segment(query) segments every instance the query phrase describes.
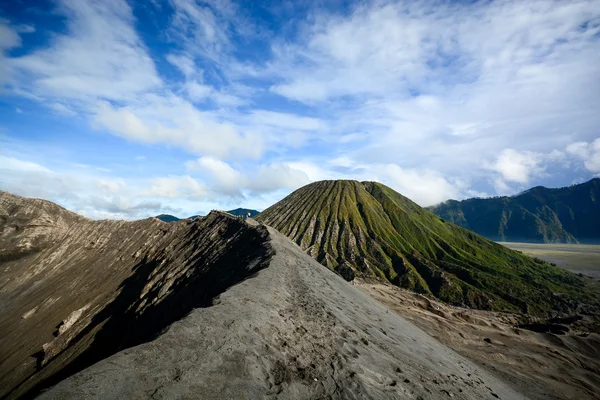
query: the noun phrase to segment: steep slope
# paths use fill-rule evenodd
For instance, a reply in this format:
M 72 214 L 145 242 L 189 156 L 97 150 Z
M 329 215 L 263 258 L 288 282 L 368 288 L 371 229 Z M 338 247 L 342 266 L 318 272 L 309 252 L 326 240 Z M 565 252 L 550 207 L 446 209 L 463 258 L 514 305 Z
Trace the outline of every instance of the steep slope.
M 260 214 L 257 220 L 274 227 L 297 243 L 318 261 L 350 280 L 355 275 L 384 279 L 396 285 L 420 292 L 432 294 L 446 302 L 475 308 L 527 312 L 540 315 L 552 312 L 568 312 L 577 309 L 582 304 L 596 304 L 598 299 L 588 280 L 501 246 L 467 230 L 447 222 L 385 186 L 374 182 L 340 181 L 321 181 L 303 187 Z
M 554 189 L 535 187 L 516 196 L 484 199 L 476 198 L 459 201 L 451 200 L 429 208 L 433 212 L 449 221 L 474 231 L 492 240 L 553 243 L 571 243 L 578 242 L 600 243 L 600 181 L 599 177 L 585 183 L 569 187 Z
M 88 220 L 47 201 L 23 198 L 0 191 L 0 266 L 2 273 L 0 284 L 0 397 L 16 398 L 26 393 L 31 393 L 118 351 L 151 339 L 171 323 L 181 318 L 194 308 L 208 304 L 214 296 L 266 265 L 272 253 L 265 227 L 250 227 L 245 222 L 224 213 L 213 212 L 204 218 L 173 223 L 165 223 L 153 218 L 133 222 Z
M 43 394 L 40 399 L 84 398 L 88 399 L 171 398 L 225 399 L 433 399 L 442 398 L 475 399 L 524 399 L 522 395 L 470 361 L 445 347 L 397 314 L 389 310 L 362 291 L 344 282 L 341 278 L 317 263 L 286 238 L 269 228 L 274 255 L 268 267 L 220 295 L 214 306 L 196 309 L 155 340 L 121 352 L 63 381 Z

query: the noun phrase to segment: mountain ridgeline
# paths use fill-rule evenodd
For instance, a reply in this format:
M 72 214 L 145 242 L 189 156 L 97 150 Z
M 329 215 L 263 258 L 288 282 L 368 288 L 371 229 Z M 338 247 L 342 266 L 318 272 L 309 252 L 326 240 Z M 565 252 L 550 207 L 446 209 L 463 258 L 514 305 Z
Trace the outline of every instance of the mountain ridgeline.
M 267 265 L 272 255 L 266 226 L 252 226 L 226 213 L 213 211 L 205 217 L 165 223 L 153 218 L 137 221 L 95 221 L 84 218 L 48 201 L 24 198 L 0 191 L 0 265 L 2 272 L 0 283 L 0 392 L 0 398 L 17 398 L 28 393 L 27 397 L 67 376 L 116 352 L 151 339 L 195 308 L 209 304 L 214 297 Z
M 256 220 L 275 228 L 293 240 L 318 261 L 349 280 L 357 276 L 387 280 L 393 284 L 419 292 L 433 295 L 448 303 L 476 308 L 524 312 L 535 314 L 573 310 L 582 302 L 596 302 L 595 297 L 587 291 L 588 279 L 562 270 L 541 260 L 533 259 L 493 242 L 463 228 L 448 222 L 380 183 L 351 181 L 321 181 L 303 187 L 261 213 Z
M 595 178 L 588 182 L 563 188 L 551 189 L 539 186 L 512 197 L 501 197 L 484 199 L 474 198 L 461 201 L 451 200 L 428 208 L 433 212 L 448 221 L 464 227 L 495 241 L 509 241 L 555 243 L 600 243 L 600 178 Z

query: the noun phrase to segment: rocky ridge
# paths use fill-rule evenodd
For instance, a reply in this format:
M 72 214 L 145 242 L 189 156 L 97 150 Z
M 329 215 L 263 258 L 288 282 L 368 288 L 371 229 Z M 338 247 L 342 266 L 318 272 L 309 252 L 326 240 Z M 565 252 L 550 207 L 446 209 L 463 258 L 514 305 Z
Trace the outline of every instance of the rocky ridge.
M 251 227 L 238 219 L 223 213 L 213 212 L 204 218 L 168 224 L 153 218 L 133 222 L 88 220 L 47 201 L 23 198 L 0 191 L 0 239 L 2 280 L 0 284 L 0 397 L 14 397 L 33 392 L 122 349 L 150 340 L 173 322 L 181 318 L 194 308 L 208 305 L 213 297 L 266 265 L 272 253 L 265 227 Z

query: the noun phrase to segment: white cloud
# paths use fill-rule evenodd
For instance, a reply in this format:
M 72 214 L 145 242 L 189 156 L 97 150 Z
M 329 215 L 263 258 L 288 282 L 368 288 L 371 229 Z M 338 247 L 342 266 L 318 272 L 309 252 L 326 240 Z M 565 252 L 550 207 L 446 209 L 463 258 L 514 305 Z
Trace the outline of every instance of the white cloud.
M 35 27 L 31 25 L 23 24 L 18 26 L 17 25 L 16 29 L 19 33 L 23 33 L 27 34 L 28 33 L 32 33 L 36 31 Z
M 596 1 L 526 3 L 514 1 L 474 4 L 454 4 L 430 2 L 364 3 L 358 6 L 349 17 L 338 15 L 317 15 L 315 23 L 306 27 L 305 45 L 280 44 L 274 50 L 280 57 L 276 66 L 287 83 L 275 85 L 276 90 L 298 100 L 321 100 L 341 95 L 367 93 L 376 94 L 406 92 L 412 87 L 432 90 L 443 81 L 456 80 L 460 84 L 478 80 L 495 81 L 519 78 L 535 78 L 539 61 L 564 62 L 556 57 L 590 44 L 599 28 L 593 25 L 584 31 L 581 26 L 599 13 Z
M 489 166 L 489 168 L 499 173 L 505 181 L 514 182 L 522 184 L 528 183 L 533 176 L 543 171 L 543 169 L 540 165 L 543 157 L 538 153 L 527 151 L 519 151 L 512 149 L 504 149 L 497 158 L 495 162 Z
M 301 39 L 293 43 L 276 42 L 272 48 L 276 57 L 265 73 L 279 77 L 270 90 L 322 111 L 331 118 L 328 127 L 334 134 L 334 150 L 354 138 L 364 139 L 360 146 L 347 146 L 347 156 L 359 163 L 397 163 L 419 169 L 424 166 L 451 176 L 460 176 L 468 181 L 496 179 L 484 167 L 506 148 L 546 154 L 558 148 L 563 148 L 575 138 L 588 141 L 597 136 L 600 102 L 600 70 L 594 66 L 600 64 L 599 18 L 600 3 L 596 1 L 559 2 L 542 1 L 534 2 L 503 1 L 468 4 L 429 2 L 363 2 L 349 15 L 319 14 L 301 30 Z M 523 182 L 533 176 L 525 171 L 535 171 L 521 163 L 514 172 L 510 166 L 497 165 L 508 178 Z M 365 132 L 364 136 L 348 136 L 349 132 Z
M 216 117 L 209 112 L 200 111 L 187 101 L 175 96 L 164 97 L 154 96 L 148 96 L 142 102 L 126 107 L 116 107 L 109 103 L 103 103 L 96 109 L 95 119 L 98 124 L 115 134 L 126 138 L 146 143 L 165 143 L 183 148 L 190 152 L 220 157 L 258 158 L 263 154 L 264 148 L 263 140 L 260 134 L 252 132 L 242 133 L 234 124 L 223 122 L 217 122 Z
M 196 81 L 190 81 L 185 84 L 185 89 L 188 96 L 192 101 L 198 101 L 206 99 L 213 91 L 213 88 L 210 86 L 201 84 Z
M 0 18 L 0 85 L 11 80 L 12 76 L 12 71 L 9 66 L 9 59 L 5 56 L 6 51 L 21 45 L 21 39 L 16 30 L 9 25 L 8 21 L 4 20 Z
M 114 100 L 125 100 L 136 94 L 159 87 L 161 83 L 153 63 L 133 27 L 133 17 L 131 9 L 125 1 L 119 0 L 93 3 L 70 0 L 62 0 L 59 8 L 67 17 L 68 34 L 55 36 L 50 47 L 11 60 L 11 67 L 26 75 L 19 83 L 24 89 L 41 96 L 63 97 L 87 101 L 93 101 L 99 98 Z
M 14 171 L 18 171 L 39 172 L 50 173 L 51 171 L 47 168 L 41 165 L 32 162 L 20 160 L 16 158 L 12 157 L 2 156 L 0 154 L 0 169 L 5 170 Z
M 246 178 L 238 171 L 234 169 L 227 163 L 212 157 L 203 157 L 193 161 L 186 163 L 186 165 L 189 170 L 194 170 L 208 173 L 214 181 L 218 191 L 231 196 L 242 196 L 240 191 Z
M 578 158 L 583 161 L 585 168 L 596 175 L 600 174 L 600 138 L 590 142 L 576 142 L 571 144 L 567 146 L 566 151 L 570 154 Z
M 204 178 L 211 182 L 211 188 L 219 195 L 223 195 L 235 197 L 243 197 L 243 192 L 249 192 L 256 195 L 275 191 L 279 189 L 288 189 L 292 190 L 310 182 L 307 175 L 302 171 L 289 165 L 281 163 L 274 163 L 251 168 L 242 172 L 235 169 L 227 163 L 217 159 L 209 157 L 203 157 L 196 160 L 185 163 L 189 171 L 204 174 Z
M 383 180 L 400 193 L 421 205 L 426 206 L 436 204 L 446 200 L 450 198 L 454 199 L 462 197 L 462 194 L 455 184 L 450 183 L 440 174 L 431 170 L 404 169 L 394 164 L 389 164 L 376 168 L 379 173 L 383 175 Z
M 300 116 L 288 113 L 275 112 L 264 110 L 254 110 L 248 117 L 249 122 L 257 125 L 262 124 L 273 127 L 285 129 L 306 130 L 322 130 L 326 129 L 325 125 L 319 119 Z
M 96 219 L 110 218 L 115 219 L 130 219 L 143 218 L 165 212 L 173 211 L 174 209 L 151 199 L 143 199 L 139 186 L 140 182 L 132 183 L 119 178 L 104 174 L 99 175 L 89 168 L 78 168 L 74 165 L 65 170 L 55 170 L 34 162 L 13 157 L 0 156 L 0 174 L 3 178 L 0 182 L 0 189 L 19 195 L 29 197 L 41 198 L 56 202 L 79 214 Z
M 13 48 L 21 46 L 21 41 L 20 37 L 17 32 L 17 30 L 9 25 L 8 21 L 0 19 L 0 50 L 4 50 Z
M 67 106 L 63 104 L 58 102 L 53 102 L 55 103 L 49 103 L 47 106 L 54 111 L 60 114 L 68 116 L 74 116 L 78 114 L 74 111 L 74 110 Z
M 340 175 L 335 173 L 335 172 L 327 169 L 325 165 L 318 165 L 315 163 L 307 160 L 305 161 L 299 161 L 287 162 L 286 165 L 295 170 L 298 170 L 305 174 L 309 179 L 311 181 L 329 180 L 334 179 L 340 178 Z
M 70 0 L 63 0 L 59 8 L 67 17 L 68 34 L 57 35 L 49 47 L 17 58 L 10 59 L 9 68 L 19 78 L 12 80 L 16 90 L 37 99 L 56 112 L 68 116 L 77 115 L 81 110 L 98 127 L 106 129 L 111 133 L 139 142 L 177 146 L 195 153 L 221 157 L 239 157 L 256 158 L 261 156 L 264 150 L 263 140 L 258 132 L 241 132 L 233 123 L 221 122 L 216 115 L 200 111 L 189 102 L 165 88 L 145 47 L 134 28 L 134 17 L 128 4 L 122 0 L 89 3 Z M 236 96 L 195 81 L 189 81 L 186 92 L 192 100 L 207 98 L 218 105 L 235 106 L 244 102 Z M 201 71 L 194 70 L 192 58 L 182 55 L 167 58 L 186 74 L 201 77 Z M 14 47 L 20 44 L 18 34 L 1 24 L 3 48 Z
M 186 82 L 184 85 L 184 89 L 187 96 L 192 102 L 197 102 L 210 101 L 222 107 L 234 107 L 242 105 L 246 103 L 246 101 L 240 97 L 226 92 L 216 90 L 215 88 L 209 85 L 203 84 L 197 81 L 192 80 Z
M 252 192 L 259 193 L 270 192 L 282 188 L 294 190 L 310 182 L 307 176 L 304 172 L 281 163 L 276 163 L 272 164 L 259 166 L 257 173 L 249 179 L 248 189 Z
M 182 55 L 170 54 L 166 56 L 167 61 L 179 69 L 185 76 L 187 78 L 193 77 L 195 75 L 202 74 L 203 72 L 202 70 L 197 68 L 195 62 L 191 57 L 187 55 Z
M 151 197 L 168 198 L 180 198 L 180 197 L 193 200 L 203 200 L 207 198 L 209 194 L 208 188 L 204 185 L 188 175 L 178 176 L 161 177 L 152 179 L 152 184 L 150 189 L 144 194 Z

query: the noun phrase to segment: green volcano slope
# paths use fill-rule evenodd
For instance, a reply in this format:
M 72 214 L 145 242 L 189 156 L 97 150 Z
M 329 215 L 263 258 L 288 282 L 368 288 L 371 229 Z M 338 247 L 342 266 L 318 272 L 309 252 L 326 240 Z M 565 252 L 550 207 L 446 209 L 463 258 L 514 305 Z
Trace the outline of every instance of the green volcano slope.
M 349 280 L 355 276 L 380 278 L 399 286 L 423 293 L 431 294 L 448 303 L 482 309 L 526 312 L 535 315 L 553 313 L 572 312 L 582 304 L 597 304 L 598 291 L 592 287 L 589 279 L 564 271 L 541 260 L 533 259 L 484 238 L 468 230 L 447 222 L 384 185 L 373 182 L 343 181 L 321 181 L 303 187 L 261 213 L 257 220 L 278 230 L 292 239 L 318 261 Z

